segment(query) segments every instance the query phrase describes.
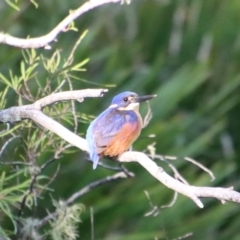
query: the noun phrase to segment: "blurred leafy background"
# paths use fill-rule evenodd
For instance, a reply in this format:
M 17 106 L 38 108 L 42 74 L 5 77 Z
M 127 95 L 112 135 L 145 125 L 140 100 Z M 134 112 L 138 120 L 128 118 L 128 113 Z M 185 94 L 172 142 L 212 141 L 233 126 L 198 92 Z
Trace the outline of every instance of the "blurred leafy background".
M 135 91 L 139 94 L 158 94 L 150 103 L 154 117 L 134 145 L 135 150 L 143 151 L 154 142 L 158 154 L 179 156 L 173 163 L 183 176 L 193 185 L 233 187 L 240 191 L 239 173 L 240 169 L 240 96 L 239 92 L 240 80 L 239 68 L 240 64 L 240 3 L 236 0 L 230 2 L 222 0 L 134 0 L 129 4 L 108 4 L 85 14 L 75 21 L 75 26 L 79 31 L 71 31 L 60 34 L 56 42 L 51 44 L 52 50 L 36 49 L 37 54 L 49 59 L 57 49 L 60 53 L 62 62 L 67 59 L 75 43 L 84 31 L 88 32 L 78 47 L 74 55 L 75 64 L 89 58 L 86 70 L 69 75 L 73 89 L 106 87 L 110 90 L 102 99 L 87 99 L 82 103 L 77 103 L 76 108 L 79 113 L 78 135 L 84 136 L 90 120 L 107 107 L 115 94 L 127 90 Z M 120 240 L 175 239 L 184 236 L 188 239 L 203 239 L 210 240 L 239 239 L 240 231 L 240 214 L 239 205 L 232 203 L 222 204 L 214 199 L 203 199 L 205 207 L 201 210 L 190 200 L 180 195 L 173 206 L 169 208 L 160 207 L 171 202 L 174 193 L 151 177 L 146 171 L 136 164 L 125 165 L 136 174 L 135 178 L 121 180 L 96 188 L 77 201 L 86 209 L 80 213 L 81 222 L 76 224 L 80 239 L 91 239 L 93 227 L 94 239 Z M 100 167 L 93 172 L 91 165 L 85 160 L 85 154 L 75 148 L 61 155 L 59 159 L 44 172 L 44 176 L 53 177 L 58 165 L 60 166 L 57 176 L 50 185 L 51 190 L 42 194 L 37 206 L 31 212 L 31 206 L 22 216 L 39 219 L 54 209 L 52 199 L 59 200 L 66 199 L 76 191 L 94 181 L 112 174 L 111 171 Z M 17 1 L 20 11 L 16 11 L 3 1 L 0 6 L 0 30 L 19 37 L 36 37 L 47 33 L 67 15 L 70 9 L 75 9 L 86 1 L 41 0 L 37 8 L 29 1 Z M 10 68 L 15 75 L 21 74 L 20 64 L 23 58 L 22 49 L 0 44 L 0 73 L 7 77 Z M 24 146 L 19 148 L 20 141 L 11 145 L 0 157 L 0 161 L 11 161 L 17 158 L 26 158 L 26 148 L 35 144 L 25 136 L 24 127 L 16 130 L 24 140 Z M 213 182 L 206 173 L 182 158 L 186 156 L 194 158 L 214 172 L 216 178 Z M 8 90 L 4 108 L 20 104 L 16 92 Z M 10 231 L 14 228 L 5 211 L 0 214 L 1 227 Z M 44 85 L 51 74 L 49 70 L 38 67 L 38 81 Z M 47 146 L 36 159 L 39 164 L 50 158 L 51 146 Z M 13 167 L 1 166 L 1 176 L 8 176 L 12 173 Z M 163 162 L 156 160 L 168 172 L 173 175 L 171 169 Z M 30 83 L 31 91 L 36 93 L 39 86 Z M 59 112 L 48 111 L 50 115 L 57 119 Z M 56 89 L 60 81 L 53 81 L 51 89 Z M 156 214 L 144 215 L 156 206 Z M 47 231 L 48 227 L 40 229 L 40 235 Z M 91 223 L 91 208 L 93 213 L 94 227 Z M 64 125 L 71 129 L 71 124 L 66 121 Z M 1 91 L 5 90 L 5 85 L 1 83 L 0 87 Z M 0 144 L 4 145 L 6 138 L 2 137 Z M 144 114 L 146 110 L 145 104 L 140 111 Z M 29 183 L 26 179 L 21 186 L 23 187 Z M 69 86 L 65 85 L 60 89 L 68 90 Z M 149 138 L 149 134 L 155 134 L 155 138 Z M 17 211 L 13 203 L 12 213 Z M 51 93 L 42 91 L 41 95 Z M 24 104 L 30 102 L 25 99 Z M 2 125 L 1 130 L 7 128 Z

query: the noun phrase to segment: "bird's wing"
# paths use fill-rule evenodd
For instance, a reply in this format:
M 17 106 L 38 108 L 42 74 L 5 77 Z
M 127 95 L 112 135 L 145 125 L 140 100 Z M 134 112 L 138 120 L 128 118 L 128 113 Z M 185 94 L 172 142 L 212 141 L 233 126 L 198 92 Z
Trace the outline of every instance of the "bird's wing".
M 124 124 L 125 123 L 125 119 L 123 115 L 122 114 L 114 115 L 110 113 L 102 116 L 101 115 L 97 122 L 93 128 L 93 132 L 95 140 L 96 148 L 96 152 L 99 154 L 105 150 L 108 144 L 112 139 L 114 137 L 117 135 Z

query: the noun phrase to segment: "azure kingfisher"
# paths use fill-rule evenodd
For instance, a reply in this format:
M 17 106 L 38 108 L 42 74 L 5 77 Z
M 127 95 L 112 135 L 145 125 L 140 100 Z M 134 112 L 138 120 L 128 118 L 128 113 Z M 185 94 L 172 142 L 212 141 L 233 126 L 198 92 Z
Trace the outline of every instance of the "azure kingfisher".
M 127 91 L 119 94 L 112 99 L 111 105 L 96 118 L 90 125 L 87 131 L 86 138 L 90 155 L 90 158 L 93 163 L 93 169 L 96 169 L 99 159 L 105 156 L 116 157 L 120 155 L 129 149 L 133 142 L 137 139 L 140 134 L 143 125 L 141 116 L 139 113 L 139 103 L 146 101 L 156 96 L 154 95 L 138 96 L 136 93 Z

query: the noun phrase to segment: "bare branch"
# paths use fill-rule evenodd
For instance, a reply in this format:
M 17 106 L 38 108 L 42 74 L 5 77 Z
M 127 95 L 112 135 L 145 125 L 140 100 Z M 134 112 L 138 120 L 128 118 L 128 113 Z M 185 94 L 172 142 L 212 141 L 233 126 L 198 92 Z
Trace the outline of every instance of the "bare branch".
M 149 123 L 152 117 L 152 111 L 150 106 L 149 101 L 146 102 L 147 106 L 147 112 L 144 118 L 143 123 L 143 127 L 141 128 L 145 128 Z
M 75 10 L 71 11 L 68 16 L 63 19 L 58 25 L 47 34 L 46 35 L 34 38 L 30 38 L 26 39 L 18 38 L 5 33 L 0 33 L 0 43 L 22 48 L 39 48 L 44 47 L 49 49 L 50 48 L 49 43 L 56 40 L 56 37 L 62 32 L 66 31 L 66 29 L 69 25 L 71 23 L 80 16 L 85 13 L 95 8 L 105 4 L 121 2 L 121 0 L 90 0 L 85 3 L 81 6 Z
M 194 233 L 190 232 L 183 235 L 184 236 L 179 236 L 179 237 L 172 239 L 175 240 L 180 240 L 185 239 L 194 235 L 192 234 Z
M 159 208 L 155 205 L 152 203 L 150 196 L 148 192 L 148 191 L 145 190 L 144 192 L 148 200 L 150 207 L 150 211 L 149 211 L 143 215 L 146 217 L 150 216 L 154 216 L 154 217 L 158 215 L 159 215 Z
M 124 172 L 119 172 L 111 176 L 109 176 L 105 178 L 92 183 L 91 183 L 79 191 L 75 193 L 69 198 L 66 201 L 67 205 L 74 203 L 74 201 L 91 190 L 91 189 L 103 184 L 107 182 L 109 182 L 122 178 L 128 178 L 128 174 L 127 176 Z
M 76 112 L 75 102 L 72 100 L 71 99 L 72 113 L 74 121 L 74 131 L 75 135 L 77 133 L 78 125 L 78 121 L 77 117 Z M 72 83 L 71 83 L 70 79 L 66 73 L 66 78 L 68 82 L 70 90 L 73 91 Z M 73 58 L 71 55 L 71 59 L 73 59 Z M 77 46 L 76 44 L 75 46 Z
M 35 188 L 35 184 L 40 173 L 40 169 L 38 167 L 32 166 L 31 173 L 32 176 L 30 177 L 32 178 L 28 189 L 25 193 L 21 201 L 20 203 L 19 201 L 19 208 L 17 216 L 18 219 L 17 224 L 17 237 L 20 234 L 22 226 L 22 222 L 20 220 L 23 214 L 23 212 L 26 206 L 28 196 L 32 194 L 34 194 L 35 199 L 36 197 Z
M 161 182 L 166 186 L 171 189 L 188 197 L 194 201 L 199 208 L 203 208 L 203 205 L 199 198 L 200 197 L 211 197 L 216 198 L 220 200 L 230 201 L 240 203 L 240 193 L 235 191 L 231 188 L 207 187 L 199 187 L 187 185 L 175 179 L 170 176 L 160 167 L 146 155 L 140 152 L 124 152 L 118 160 L 122 162 L 137 162 L 143 166 L 150 174 Z
M 40 111 L 38 110 L 32 110 L 28 116 L 28 118 L 39 124 L 45 128 L 53 132 L 72 145 L 75 146 L 84 151 L 88 151 L 87 144 L 86 140 L 75 134 L 60 124 L 56 121 L 46 115 Z
M 108 89 L 85 89 L 87 90 L 82 90 L 62 92 L 52 94 L 41 99 L 32 104 L 23 106 L 15 107 L 11 107 L 11 108 L 0 111 L 0 123 L 12 122 L 19 121 L 25 119 L 30 119 L 39 124 L 45 128 L 53 132 L 68 142 L 72 145 L 78 147 L 84 151 L 88 151 L 87 147 L 86 140 L 73 133 L 53 119 L 45 115 L 41 110 L 41 108 L 57 101 L 66 100 L 72 100 L 87 97 L 101 97 Z
M 96 181 L 91 183 L 85 187 L 80 190 L 76 192 L 70 197 L 65 201 L 65 204 L 69 206 L 70 205 L 72 204 L 78 199 L 82 196 L 84 195 L 94 188 L 104 184 L 108 182 L 114 181 L 122 178 L 126 178 L 128 177 L 124 172 L 120 172 L 113 175 Z M 47 222 L 56 217 L 58 213 L 56 211 L 52 213 L 49 213 L 46 217 L 39 221 L 37 228 L 39 228 L 46 224 Z
M 77 100 L 80 102 L 82 102 L 83 101 L 85 97 L 101 97 L 109 90 L 105 89 L 83 89 L 85 90 L 80 90 L 66 91 L 62 92 L 54 93 L 50 95 L 38 100 L 34 103 L 34 107 L 38 109 L 41 109 L 48 105 L 52 104 L 59 101 L 68 100 Z

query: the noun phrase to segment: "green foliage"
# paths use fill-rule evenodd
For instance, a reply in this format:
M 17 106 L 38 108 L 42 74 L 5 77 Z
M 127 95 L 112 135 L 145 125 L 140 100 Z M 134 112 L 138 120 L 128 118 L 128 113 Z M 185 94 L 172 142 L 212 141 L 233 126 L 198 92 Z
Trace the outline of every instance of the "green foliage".
M 43 170 L 53 161 L 57 159 L 65 153 L 73 152 L 73 150 L 68 150 L 69 145 L 54 134 L 38 127 L 32 121 L 23 121 L 16 125 L 6 129 L 2 128 L 1 134 L 1 147 L 0 151 L 1 159 L 0 164 L 12 167 L 1 170 L 0 187 L 0 211 L 3 217 L 2 221 L 7 222 L 9 218 L 13 225 L 5 229 L 1 228 L 1 236 L 11 236 L 8 234 L 17 234 L 22 239 L 40 239 L 41 235 L 37 230 L 39 220 L 33 216 L 28 217 L 22 216 L 26 208 L 32 212 L 38 205 L 43 193 L 53 191 L 48 186 L 55 177 L 54 176 L 47 178 L 43 175 Z M 47 52 L 41 53 L 33 49 L 22 51 L 19 73 L 14 73 L 10 68 L 8 76 L 0 72 L 0 81 L 3 87 L 0 93 L 0 103 L 3 109 L 13 104 L 9 96 L 13 95 L 16 102 L 20 105 L 31 103 L 42 97 L 55 92 L 72 89 L 71 75 L 85 71 L 84 66 L 88 61 L 88 58 L 76 63 L 74 56 L 76 50 L 87 32 L 86 30 L 79 37 L 66 59 L 58 49 L 51 54 Z M 54 239 L 76 239 L 78 235 L 76 225 L 79 221 L 79 214 L 83 210 L 83 206 L 79 204 L 68 207 L 62 201 L 57 205 L 54 199 L 52 207 L 56 208 L 57 217 L 53 218 L 50 224 L 52 229 L 48 234 Z M 75 104 L 68 101 L 45 109 L 45 113 L 51 115 L 63 123 L 70 126 L 74 132 L 77 127 L 76 116 L 80 119 L 83 115 L 83 122 L 88 119 L 85 114 L 78 114 L 75 110 Z
M 52 225 L 51 234 L 53 240 L 57 240 L 74 239 L 72 240 L 78 239 L 79 236 L 78 231 L 78 223 L 82 221 L 80 221 L 80 216 L 83 210 L 84 210 L 84 206 L 80 204 L 69 207 L 63 202 L 62 201 L 56 202 L 55 200 L 54 205 L 56 208 L 57 217 L 49 223 Z
M 19 182 L 20 179 L 22 179 L 21 176 L 25 172 L 22 170 L 20 170 L 16 172 L 7 176 L 6 177 L 6 172 L 2 172 L 0 179 L 0 197 L 1 195 L 0 204 L 0 211 L 9 218 L 12 222 L 14 226 L 15 232 L 17 229 L 16 220 L 16 216 L 14 215 L 12 211 L 12 207 L 16 208 L 17 207 L 17 203 L 21 201 L 25 195 L 30 183 L 30 179 L 26 178 L 23 182 Z M 29 196 L 29 201 L 30 199 L 33 196 Z M 2 229 L 0 230 L 4 233 Z
M 9 0 L 5 0 L 6 3 L 11 7 L 17 11 L 20 11 L 20 9 L 18 5 L 17 6 L 18 0 L 13 1 Z M 30 1 L 37 9 L 38 5 L 37 1 L 33 0 L 30 0 Z
M 10 5 L 8 6 L 10 6 L 14 9 L 18 11 L 20 10 L 18 6 L 13 2 L 9 0 L 5 0 L 6 3 Z

